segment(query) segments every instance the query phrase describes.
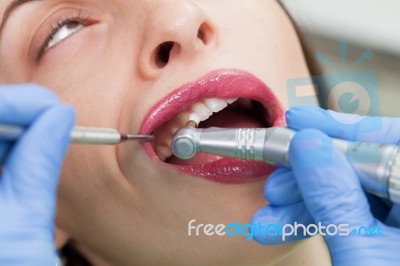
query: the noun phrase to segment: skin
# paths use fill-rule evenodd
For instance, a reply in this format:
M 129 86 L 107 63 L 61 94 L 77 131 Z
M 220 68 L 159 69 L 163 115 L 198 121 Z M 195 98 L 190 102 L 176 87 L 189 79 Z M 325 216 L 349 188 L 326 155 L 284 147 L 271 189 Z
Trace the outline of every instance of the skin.
M 310 76 L 294 27 L 278 3 L 271 0 L 138 0 L 134 1 L 114 0 L 44 0 L 26 4 L 11 15 L 2 35 L 0 45 L 0 83 L 35 82 L 48 87 L 60 96 L 63 101 L 72 104 L 78 112 L 78 124 L 82 125 L 117 128 L 122 132 L 137 133 L 145 115 L 153 105 L 176 88 L 216 68 L 236 68 L 243 69 L 257 76 L 273 89 L 283 106 L 287 107 L 286 90 L 287 78 Z M 195 217 L 198 223 L 226 224 L 236 221 L 243 224 L 248 222 L 255 211 L 266 204 L 262 194 L 265 180 L 241 185 L 223 185 L 176 172 L 149 158 L 139 143 L 132 143 L 114 147 L 72 146 L 65 163 L 59 189 L 59 209 L 56 222 L 64 237 L 68 236 L 86 256 L 98 265 L 250 265 L 277 261 L 289 253 L 295 246 L 264 247 L 241 237 L 188 237 L 186 224 Z M 46 20 L 77 14 L 81 9 L 84 18 L 90 16 L 91 23 L 46 52 L 39 61 L 35 61 L 38 49 L 50 28 Z M 181 45 L 181 50 L 172 53 L 169 63 L 163 67 L 157 66 L 152 55 L 159 45 L 166 41 L 174 41 Z M 200 25 L 206 26 L 207 44 L 202 43 L 196 36 Z M 0 15 L 11 1 L 3 0 L 0 4 Z

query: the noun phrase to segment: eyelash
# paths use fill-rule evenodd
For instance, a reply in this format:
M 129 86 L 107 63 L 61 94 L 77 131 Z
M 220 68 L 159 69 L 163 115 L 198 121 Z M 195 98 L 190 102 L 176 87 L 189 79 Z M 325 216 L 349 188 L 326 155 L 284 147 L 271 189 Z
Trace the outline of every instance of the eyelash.
M 38 61 L 43 57 L 46 52 L 54 47 L 54 46 L 47 49 L 47 47 L 50 42 L 50 41 L 60 29 L 66 25 L 71 22 L 78 22 L 86 26 L 87 26 L 87 22 L 90 18 L 90 16 L 88 15 L 83 16 L 81 11 L 80 11 L 76 14 L 68 14 L 60 15 L 59 17 L 48 22 L 48 25 L 49 29 L 47 34 L 46 34 L 43 42 L 38 53 L 37 60 Z

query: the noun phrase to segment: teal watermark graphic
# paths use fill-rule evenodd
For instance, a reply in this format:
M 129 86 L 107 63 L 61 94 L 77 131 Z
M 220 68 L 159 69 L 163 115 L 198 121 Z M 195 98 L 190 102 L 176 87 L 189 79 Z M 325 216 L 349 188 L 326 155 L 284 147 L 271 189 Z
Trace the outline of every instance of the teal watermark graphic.
M 344 119 L 340 116 L 334 117 L 337 121 L 350 126 L 357 126 L 359 132 L 368 132 L 382 129 L 381 123 L 376 123 L 374 127 L 369 126 L 363 126 L 363 121 L 366 116 L 380 116 L 380 110 L 378 90 L 377 74 L 374 69 L 370 69 L 354 70 L 342 72 L 337 72 L 338 66 L 346 66 L 346 70 L 358 67 L 367 60 L 373 56 L 371 49 L 366 51 L 352 64 L 347 62 L 348 43 L 343 40 L 339 41 L 340 55 L 340 62 L 334 62 L 321 52 L 317 52 L 316 59 L 320 62 L 334 71 L 318 76 L 304 77 L 289 79 L 287 82 L 287 91 L 289 107 L 304 105 L 318 106 L 343 113 L 360 115 L 350 120 Z
M 201 236 L 201 235 L 210 237 L 215 236 L 220 237 L 224 236 L 235 237 L 245 236 L 248 242 L 257 236 L 267 237 L 265 236 L 276 237 L 280 237 L 282 241 L 286 241 L 288 237 L 295 236 L 313 236 L 319 234 L 323 236 L 343 236 L 343 237 L 351 235 L 376 236 L 383 236 L 383 228 L 376 226 L 362 226 L 352 227 L 348 224 L 334 224 L 324 225 L 320 222 L 316 224 L 310 224 L 306 225 L 296 222 L 292 224 L 264 224 L 260 222 L 256 224 L 241 224 L 238 222 L 231 223 L 226 225 L 224 224 L 209 224 L 197 223 L 196 219 L 193 219 L 188 222 L 188 236 Z

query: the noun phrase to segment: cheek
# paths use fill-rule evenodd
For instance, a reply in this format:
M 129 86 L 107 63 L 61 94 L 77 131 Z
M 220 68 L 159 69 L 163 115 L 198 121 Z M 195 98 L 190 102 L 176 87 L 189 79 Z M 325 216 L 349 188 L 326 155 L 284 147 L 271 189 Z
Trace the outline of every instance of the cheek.
M 50 51 L 43 57 L 31 81 L 37 82 L 50 88 L 58 94 L 64 102 L 71 104 L 76 108 L 78 116 L 78 123 L 85 126 L 93 126 L 114 127 L 117 125 L 119 112 L 123 103 L 124 95 L 129 88 L 125 85 L 132 81 L 132 73 L 122 72 L 129 67 L 122 48 L 113 46 L 111 41 L 115 36 L 111 35 L 109 27 L 105 24 L 100 25 L 85 29 L 73 36 Z
M 229 12 L 225 12 L 223 16 L 219 15 L 216 8 L 212 16 L 215 19 L 220 31 L 220 39 L 217 57 L 222 57 L 230 67 L 235 67 L 246 70 L 254 74 L 266 83 L 274 92 L 284 107 L 288 106 L 288 99 L 287 95 L 286 84 L 289 79 L 300 77 L 308 77 L 310 74 L 304 56 L 300 41 L 294 27 L 286 13 L 276 1 L 263 1 L 254 0 L 252 1 L 236 1 L 230 5 Z
M 98 60 L 102 57 L 89 56 L 84 59 L 76 60 L 77 64 L 60 64 L 48 70 L 42 70 L 38 72 L 33 79 L 33 81 L 44 85 L 51 89 L 58 94 L 62 101 L 72 105 L 77 110 L 77 123 L 82 126 L 105 127 L 117 127 L 119 114 L 123 104 L 124 96 L 128 87 L 126 86 L 128 75 L 119 75 L 110 71 L 109 59 Z

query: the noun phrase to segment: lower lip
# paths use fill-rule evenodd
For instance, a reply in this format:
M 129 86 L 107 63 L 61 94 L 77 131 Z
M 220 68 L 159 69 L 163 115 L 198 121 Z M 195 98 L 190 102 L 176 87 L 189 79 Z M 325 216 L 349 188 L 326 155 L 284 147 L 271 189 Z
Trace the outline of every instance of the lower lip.
M 177 170 L 182 173 L 204 178 L 209 180 L 224 184 L 240 184 L 252 182 L 262 179 L 269 175 L 276 170 L 275 166 L 260 162 L 245 160 L 240 160 L 232 158 L 226 158 L 205 164 L 190 166 L 182 166 L 165 163 L 159 160 L 158 156 L 155 154 L 154 150 L 150 144 L 144 144 L 145 151 L 151 158 L 159 163 L 163 166 L 175 170 Z
M 177 170 L 182 173 L 204 178 L 216 182 L 224 184 L 240 184 L 254 182 L 264 178 L 272 173 L 277 167 L 261 162 L 242 160 L 231 158 L 225 158 L 212 162 L 200 165 L 190 166 L 182 166 L 165 163 L 159 160 L 150 143 L 144 143 L 143 145 L 147 154 L 154 160 L 164 167 L 171 168 L 169 169 Z M 279 114 L 280 107 L 278 113 L 273 123 L 273 126 L 285 126 L 282 110 Z

